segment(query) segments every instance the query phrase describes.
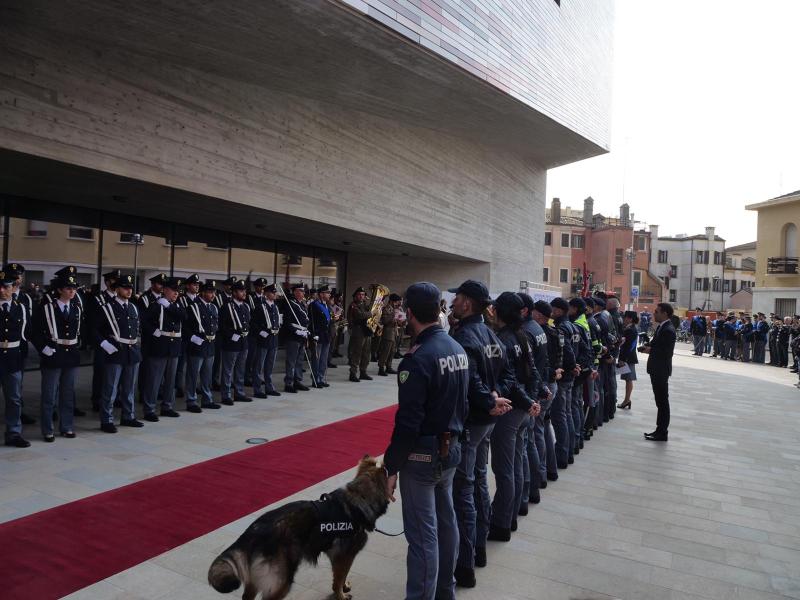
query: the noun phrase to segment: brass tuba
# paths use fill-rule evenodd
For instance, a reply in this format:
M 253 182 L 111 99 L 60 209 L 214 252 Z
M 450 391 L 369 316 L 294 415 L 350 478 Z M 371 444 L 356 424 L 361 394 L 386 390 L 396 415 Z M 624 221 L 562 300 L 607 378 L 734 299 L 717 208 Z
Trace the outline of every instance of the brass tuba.
M 372 331 L 374 335 L 379 336 L 382 334 L 383 326 L 381 323 L 381 319 L 383 307 L 383 299 L 388 296 L 390 292 L 389 288 L 380 284 L 372 284 L 370 287 L 371 302 L 370 300 L 370 311 L 371 315 L 367 321 L 367 327 Z

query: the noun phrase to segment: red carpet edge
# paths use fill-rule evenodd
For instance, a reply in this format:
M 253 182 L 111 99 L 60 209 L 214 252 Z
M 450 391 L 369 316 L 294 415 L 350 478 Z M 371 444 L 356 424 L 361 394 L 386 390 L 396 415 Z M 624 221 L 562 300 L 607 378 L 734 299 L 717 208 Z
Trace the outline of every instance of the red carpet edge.
M 378 455 L 386 449 L 392 429 L 395 406 L 390 406 L 206 461 L 1 524 L 0 541 L 4 557 L 0 564 L 3 598 L 60 598 L 170 550 L 355 466 L 364 454 Z

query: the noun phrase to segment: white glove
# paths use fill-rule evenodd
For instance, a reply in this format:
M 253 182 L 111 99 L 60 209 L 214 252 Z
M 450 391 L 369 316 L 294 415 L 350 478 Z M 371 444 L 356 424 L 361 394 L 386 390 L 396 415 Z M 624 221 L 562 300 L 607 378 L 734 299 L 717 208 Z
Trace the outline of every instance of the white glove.
M 241 336 L 238 334 L 236 334 L 234 333 L 231 338 L 231 341 L 236 342 L 237 342 L 240 340 Z
M 159 304 L 165 307 L 169 307 L 170 306 L 170 302 L 164 298 L 162 297 L 157 300 L 157 301 Z
M 259 334 L 262 338 L 266 338 L 265 339 L 269 337 L 269 332 L 263 330 L 259 332 Z
M 300 336 L 306 338 L 307 338 L 309 334 L 308 330 L 303 329 L 299 329 L 296 333 Z
M 56 350 L 49 346 L 45 346 L 42 351 L 42 354 L 46 356 L 46 357 L 50 357 L 54 355 L 56 352 Z
M 313 336 L 313 340 L 315 341 L 319 341 L 319 336 Z
M 158 329 L 153 332 L 153 337 L 157 337 L 156 338 L 160 337 L 162 333 L 160 329 L 159 331 Z
M 196 335 L 192 335 L 190 339 L 191 342 L 199 346 L 202 346 L 205 340 Z
M 100 345 L 110 356 L 115 353 L 119 350 L 109 342 L 107 340 L 103 340 Z
M 273 335 L 278 335 L 278 334 L 280 330 L 278 329 L 273 329 L 272 332 Z

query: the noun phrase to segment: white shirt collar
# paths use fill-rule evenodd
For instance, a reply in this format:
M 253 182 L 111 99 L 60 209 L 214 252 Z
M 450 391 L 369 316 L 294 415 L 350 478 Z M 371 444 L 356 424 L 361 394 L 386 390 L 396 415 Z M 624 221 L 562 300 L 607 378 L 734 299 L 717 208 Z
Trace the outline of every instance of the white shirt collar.
M 69 303 L 65 303 L 63 302 L 59 299 L 57 299 L 57 304 L 59 308 L 60 311 L 63 312 L 65 307 L 69 307 L 70 305 Z
M 125 300 L 118 296 L 116 296 L 115 299 L 121 306 L 125 306 L 128 302 L 128 300 Z
M 233 301 L 237 306 L 241 306 L 243 303 L 243 301 L 240 301 L 234 298 L 233 297 Z

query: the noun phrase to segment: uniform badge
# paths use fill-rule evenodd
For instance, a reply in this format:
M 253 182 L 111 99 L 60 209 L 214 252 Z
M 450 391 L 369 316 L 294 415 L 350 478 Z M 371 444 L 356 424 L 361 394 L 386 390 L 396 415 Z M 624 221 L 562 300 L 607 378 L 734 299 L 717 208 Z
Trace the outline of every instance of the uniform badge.
M 400 384 L 401 384 L 405 383 L 408 378 L 410 374 L 409 371 L 401 371 L 398 375 L 398 379 Z

